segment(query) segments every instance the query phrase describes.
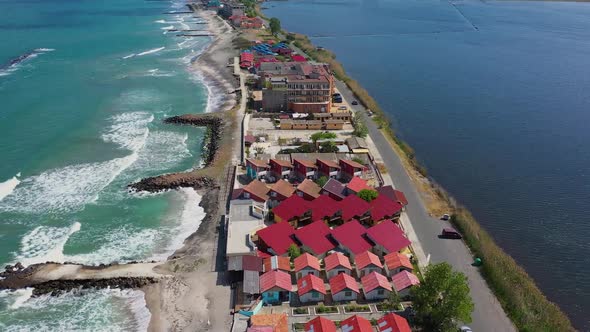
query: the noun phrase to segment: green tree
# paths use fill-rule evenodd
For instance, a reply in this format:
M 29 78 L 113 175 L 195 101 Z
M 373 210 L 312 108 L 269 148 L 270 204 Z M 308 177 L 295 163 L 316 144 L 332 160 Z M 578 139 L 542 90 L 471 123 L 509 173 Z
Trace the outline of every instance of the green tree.
M 319 140 L 328 139 L 333 139 L 337 138 L 337 135 L 335 133 L 331 132 L 317 132 L 313 134 L 312 133 L 311 138 L 314 144 Z
M 271 32 L 274 36 L 278 35 L 279 32 L 280 34 L 281 28 L 281 24 L 279 19 L 274 17 L 272 18 L 271 18 L 269 22 L 269 26 L 271 30 Z
M 353 135 L 358 137 L 365 138 L 368 134 L 368 130 L 364 122 L 361 118 L 357 116 L 357 117 L 354 118 L 353 125 L 354 130 L 353 131 Z
M 384 303 L 388 310 L 396 310 L 399 308 L 400 304 L 400 299 L 401 301 L 399 294 L 396 292 L 390 292 L 390 293 L 387 299 Z
M 424 275 L 424 283 L 417 287 L 411 288 L 411 294 L 413 301 L 413 306 L 416 311 L 416 318 L 418 323 L 427 331 L 437 331 L 444 332 L 456 330 L 457 320 L 466 323 L 471 322 L 471 314 L 474 309 L 474 305 L 469 294 L 469 287 L 467 281 L 467 277 L 462 273 L 454 271 L 448 263 L 445 262 L 428 266 Z
M 328 181 L 329 180 L 328 177 L 324 176 L 322 176 L 315 181 L 318 186 L 323 187 Z
M 300 256 L 301 254 L 300 248 L 297 245 L 293 244 L 288 248 L 288 254 L 292 261 L 296 258 Z
M 320 151 L 324 153 L 334 152 L 338 152 L 339 151 L 337 146 L 336 145 L 333 141 L 325 141 L 320 144 Z
M 377 191 L 369 189 L 361 189 L 356 195 L 367 202 L 370 202 L 378 197 L 378 195 Z

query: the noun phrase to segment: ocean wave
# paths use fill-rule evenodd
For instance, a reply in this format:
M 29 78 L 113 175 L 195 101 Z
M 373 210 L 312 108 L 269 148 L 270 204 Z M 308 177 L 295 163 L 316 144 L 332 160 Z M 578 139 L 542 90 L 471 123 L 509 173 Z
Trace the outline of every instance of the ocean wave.
M 34 58 L 41 54 L 48 52 L 54 51 L 56 49 L 42 48 L 38 48 L 27 52 L 17 57 L 12 59 L 5 64 L 0 67 L 0 77 L 9 75 L 19 69 L 21 65 L 26 61 Z
M 139 53 L 136 54 L 136 56 L 142 56 L 156 53 L 161 51 L 165 49 L 167 47 L 158 47 L 160 48 L 156 48 Z
M 57 262 L 65 262 L 65 257 L 63 251 L 65 245 L 71 235 L 80 230 L 81 226 L 80 222 L 75 222 L 69 227 L 59 227 L 39 226 L 34 229 L 23 237 L 21 241 L 21 253 L 16 257 L 16 261 L 18 261 L 25 265 L 48 262 L 48 261 Z
M 137 290 L 101 289 L 99 290 L 74 290 L 59 296 L 44 295 L 27 299 L 14 308 L 9 308 L 0 313 L 2 331 L 12 332 L 31 331 L 41 332 L 54 331 L 146 331 L 151 317 L 150 313 L 146 306 L 144 293 Z M 18 297 L 24 299 L 23 293 L 1 291 L 0 295 L 2 302 L 14 303 Z M 21 319 L 33 315 L 34 319 Z
M 137 54 L 133 53 L 122 57 L 122 59 L 127 59 L 137 56 L 135 55 Z
M 20 171 L 19 173 L 10 179 L 4 182 L 0 182 L 0 201 L 1 201 L 7 196 L 11 194 L 18 185 L 21 182 L 19 178 L 21 175 Z

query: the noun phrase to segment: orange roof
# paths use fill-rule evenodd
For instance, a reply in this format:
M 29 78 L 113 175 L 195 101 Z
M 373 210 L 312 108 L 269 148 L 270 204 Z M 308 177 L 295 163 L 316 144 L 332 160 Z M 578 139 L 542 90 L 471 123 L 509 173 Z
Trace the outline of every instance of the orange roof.
M 362 269 L 372 264 L 380 268 L 384 267 L 383 266 L 378 257 L 378 256 L 368 251 L 366 251 L 362 253 L 355 256 L 355 261 L 357 269 Z
M 388 281 L 387 277 L 383 276 L 383 275 L 376 272 L 373 272 L 361 278 L 361 282 L 365 294 L 377 288 L 382 288 L 391 291 L 392 289 L 391 283 Z
M 292 163 L 290 161 L 281 159 L 271 159 L 271 162 L 273 162 L 281 166 L 286 167 L 292 167 Z
M 289 271 L 291 270 L 290 261 L 289 257 L 279 256 L 274 256 L 265 258 L 264 259 L 263 263 L 265 272 L 273 270 L 278 270 Z
M 270 190 L 274 191 L 285 197 L 289 197 L 294 193 L 295 189 L 290 183 L 282 179 L 281 179 L 272 185 Z
M 371 190 L 375 190 L 375 189 L 367 185 L 367 181 L 364 180 L 356 176 L 351 179 L 351 181 L 347 184 L 347 188 L 348 188 L 356 193 L 357 193 L 364 189 Z
M 254 165 L 258 167 L 269 167 L 267 162 L 263 160 L 257 159 L 248 159 L 245 161 L 249 162 Z
M 253 180 L 253 181 L 243 188 L 243 191 L 253 194 L 258 197 L 259 197 L 264 200 L 268 200 L 268 195 L 267 195 L 270 189 L 263 183 L 261 181 L 257 180 Z
M 318 168 L 317 167 L 313 161 L 304 159 L 295 159 L 293 163 L 299 163 L 307 167 L 316 168 Z
M 337 252 L 332 254 L 331 254 L 324 258 L 325 270 L 329 271 L 337 267 L 341 266 L 351 270 L 352 268 L 349 259 L 344 254 Z
M 392 253 L 385 255 L 384 258 L 385 263 L 388 269 L 391 270 L 401 267 L 404 267 L 413 270 L 413 266 L 409 259 L 407 255 L 396 252 L 392 252 Z
M 297 191 L 298 190 L 315 198 L 319 197 L 320 196 L 320 192 L 322 188 L 319 186 L 314 182 L 308 179 L 305 179 L 304 181 L 300 183 L 297 187 Z
M 344 159 L 340 159 L 340 162 L 347 164 L 352 167 L 357 168 L 365 169 L 364 168 L 366 167 L 352 160 Z
M 282 313 L 280 314 L 257 314 L 250 317 L 250 321 L 252 326 L 269 326 L 273 327 L 275 332 L 289 332 L 288 325 L 287 313 Z
M 313 290 L 325 295 L 326 291 L 325 286 L 323 280 L 316 276 L 312 274 L 308 274 L 297 281 L 298 289 L 298 294 L 301 296 L 308 293 Z
M 338 169 L 340 168 L 339 164 L 331 160 L 325 159 L 317 159 L 317 162 L 324 164 L 330 167 L 338 168 Z
M 297 272 L 307 267 L 310 267 L 318 271 L 322 270 L 321 269 L 320 267 L 319 260 L 315 257 L 313 256 L 308 253 L 303 253 L 303 254 L 296 258 L 294 260 L 295 271 Z

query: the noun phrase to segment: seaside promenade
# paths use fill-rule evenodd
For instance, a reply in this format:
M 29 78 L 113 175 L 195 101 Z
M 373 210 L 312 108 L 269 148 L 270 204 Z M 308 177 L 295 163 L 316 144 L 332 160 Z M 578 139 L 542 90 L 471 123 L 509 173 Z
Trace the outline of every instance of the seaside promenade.
M 406 208 L 406 215 L 425 255 L 430 258 L 431 263 L 447 262 L 452 265 L 454 269 L 463 273 L 468 277 L 470 291 L 475 307 L 472 317 L 473 322 L 468 325 L 475 331 L 516 331 L 515 327 L 507 316 L 500 304 L 489 288 L 476 267 L 471 266 L 473 258 L 467 247 L 462 241 L 437 238 L 443 227 L 450 227 L 449 222 L 436 219 L 430 216 L 415 186 L 406 171 L 399 157 L 387 139 L 368 115 L 366 110 L 362 105 L 352 106 L 353 111 L 365 121 L 369 131 L 369 135 L 382 159 L 393 182 L 395 188 L 404 192 L 409 202 Z M 342 81 L 336 81 L 336 85 L 345 100 L 349 102 L 356 99 L 350 89 Z

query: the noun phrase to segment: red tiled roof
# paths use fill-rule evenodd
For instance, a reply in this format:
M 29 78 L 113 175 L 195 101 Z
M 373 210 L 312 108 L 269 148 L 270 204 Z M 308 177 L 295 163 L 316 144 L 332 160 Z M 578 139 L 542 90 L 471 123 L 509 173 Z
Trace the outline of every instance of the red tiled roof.
M 371 240 L 380 245 L 384 247 L 388 253 L 397 252 L 410 245 L 411 242 L 406 238 L 402 230 L 394 223 L 390 220 L 386 220 L 372 227 L 367 230 L 367 234 Z
M 400 291 L 414 285 L 419 285 L 420 283 L 419 279 L 413 274 L 405 270 L 393 276 L 392 279 L 395 290 L 399 292 Z
M 334 216 L 334 214 L 340 210 L 340 204 L 335 200 L 327 195 L 321 195 L 314 200 L 309 202 L 308 206 L 312 209 L 312 216 L 313 220 L 320 220 L 326 217 L 330 217 Z
M 243 270 L 248 271 L 255 271 L 262 272 L 263 270 L 263 262 L 262 258 L 255 256 L 249 255 L 246 255 L 242 256 L 242 266 Z
M 269 253 L 258 250 L 256 250 L 256 253 L 257 257 L 264 258 L 262 259 L 267 258 L 272 256 Z
M 257 232 L 258 237 L 267 245 L 278 255 L 282 255 L 286 253 L 291 245 L 295 243 L 291 237 L 294 233 L 294 229 L 289 223 L 285 222 L 279 222 L 281 223 L 274 224 L 268 227 L 262 229 Z
M 243 191 L 247 192 L 265 201 L 268 199 L 268 193 L 270 189 L 263 183 L 261 181 L 257 180 L 253 180 L 253 181 L 243 188 Z
M 391 291 L 392 287 L 390 283 L 386 277 L 376 272 L 373 272 L 369 274 L 362 277 L 361 282 L 365 294 L 377 288 L 382 288 Z
M 250 158 L 251 159 L 246 159 L 246 161 L 258 167 L 263 167 L 268 168 L 269 166 L 267 162 L 263 160 L 258 159 L 254 159 Z
M 295 235 L 300 242 L 305 246 L 311 249 L 315 255 L 319 255 L 324 253 L 334 248 L 335 246 L 330 240 L 327 236 L 331 233 L 331 229 L 322 221 L 316 221 L 295 231 Z
M 313 161 L 305 159 L 294 159 L 293 164 L 298 163 L 299 163 L 307 167 L 316 168 L 318 168 L 317 167 Z
M 393 313 L 390 313 L 377 320 L 377 324 L 380 332 L 411 332 L 411 329 L 406 319 L 400 316 Z
M 332 236 L 343 246 L 349 249 L 355 255 L 359 254 L 368 250 L 372 248 L 373 245 L 367 240 L 365 238 L 366 230 L 357 220 L 353 220 L 338 227 L 332 230 Z
M 326 291 L 324 283 L 322 279 L 312 274 L 308 274 L 297 281 L 298 289 L 298 294 L 301 296 L 313 290 L 325 295 Z
M 349 275 L 344 273 L 340 273 L 329 280 L 330 288 L 332 294 L 336 294 L 346 289 L 359 293 L 359 289 L 358 284 L 354 278 Z
M 356 176 L 351 179 L 351 181 L 347 184 L 347 188 L 351 190 L 356 193 L 357 193 L 364 189 L 373 190 L 375 189 L 367 185 L 367 181 L 364 180 Z
M 270 161 L 275 163 L 281 166 L 286 167 L 293 167 L 292 163 L 290 161 L 281 159 L 271 159 Z M 287 116 L 288 118 L 288 115 Z
M 340 169 L 340 168 L 339 164 L 331 160 L 325 159 L 317 159 L 317 162 L 320 163 L 321 163 L 330 167 L 332 167 Z
M 304 330 L 306 332 L 336 332 L 336 326 L 334 322 L 330 320 L 323 317 L 317 317 L 305 323 Z
M 372 332 L 374 331 L 371 325 L 370 321 L 360 316 L 355 315 L 341 321 L 340 325 L 342 330 L 348 332 Z
M 320 266 L 319 261 L 316 257 L 311 255 L 308 253 L 304 253 L 298 257 L 294 259 L 294 263 L 295 271 L 297 272 L 307 267 L 311 267 L 311 268 L 316 270 L 319 271 L 321 270 Z
M 340 162 L 344 163 L 350 166 L 355 168 L 359 168 L 363 169 L 366 168 L 362 165 L 352 160 L 344 159 L 340 159 Z
M 271 186 L 270 190 L 271 190 L 287 198 L 291 196 L 295 190 L 295 188 L 288 182 L 282 179 L 280 179 L 275 183 Z
M 369 203 L 355 195 L 350 195 L 340 201 L 340 205 L 342 210 L 342 219 L 346 222 L 356 217 L 356 216 L 360 216 L 369 211 L 370 207 Z
M 305 179 L 304 181 L 300 183 L 297 187 L 297 191 L 298 190 L 306 194 L 315 198 L 316 198 L 320 195 L 321 187 L 320 187 L 314 182 L 308 179 Z
M 267 272 L 273 270 L 278 270 L 289 271 L 291 270 L 290 259 L 289 257 L 279 256 L 272 256 L 270 257 L 264 258 L 263 264 L 264 266 L 264 272 Z
M 293 195 L 288 198 L 282 202 L 276 207 L 272 211 L 274 215 L 280 217 L 283 221 L 287 221 L 292 219 L 292 218 L 301 216 L 310 209 L 308 206 L 308 202 L 302 198 L 296 195 Z
M 351 270 L 352 268 L 349 259 L 344 254 L 337 252 L 332 254 L 331 254 L 324 258 L 325 270 L 329 271 L 337 267 L 341 266 Z
M 393 201 L 394 201 L 398 202 L 404 206 L 408 205 L 408 203 L 407 198 L 406 198 L 404 193 L 398 190 L 396 190 L 390 185 L 386 185 L 388 186 L 383 186 L 376 188 L 380 195 L 384 195 L 391 199 Z
M 407 255 L 396 252 L 392 252 L 392 253 L 385 255 L 384 258 L 385 264 L 389 270 L 392 270 L 401 267 L 405 267 L 411 270 L 413 270 L 413 265 L 412 265 L 410 260 Z
M 372 264 L 373 265 L 382 268 L 383 266 L 378 257 L 378 256 L 373 253 L 369 251 L 366 251 L 362 253 L 355 256 L 355 263 L 358 270 L 362 269 Z
M 299 62 L 303 62 L 307 61 L 305 57 L 300 55 L 292 55 L 291 57 L 292 61 Z
M 380 220 L 384 218 L 393 216 L 399 213 L 402 209 L 402 204 L 393 201 L 387 197 L 383 195 L 379 195 L 378 197 L 370 202 L 372 219 L 376 221 Z
M 291 281 L 291 277 L 288 273 L 281 271 L 270 271 L 265 273 L 260 276 L 260 289 L 261 293 L 265 292 L 273 288 L 277 287 L 283 289 L 287 291 L 292 291 Z

